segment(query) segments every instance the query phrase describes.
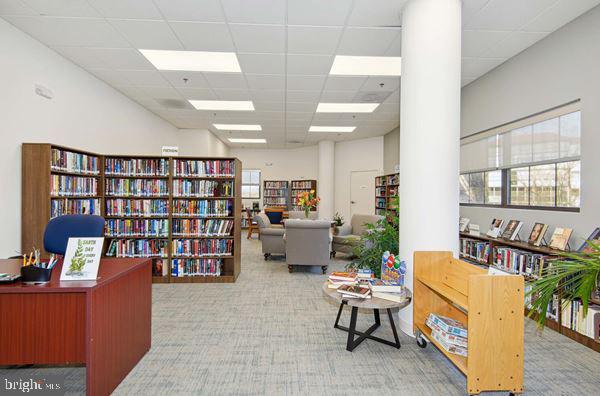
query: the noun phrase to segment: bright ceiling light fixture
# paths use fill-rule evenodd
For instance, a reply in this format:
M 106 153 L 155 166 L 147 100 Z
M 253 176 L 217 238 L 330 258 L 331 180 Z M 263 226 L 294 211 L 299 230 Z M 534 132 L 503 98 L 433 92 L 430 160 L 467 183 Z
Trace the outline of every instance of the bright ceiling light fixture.
M 189 100 L 189 103 L 193 105 L 197 110 L 217 110 L 240 111 L 254 111 L 253 101 L 234 101 L 212 100 Z
M 319 113 L 370 113 L 374 111 L 379 105 L 379 103 L 319 103 L 316 112 Z
M 252 139 L 254 138 L 228 138 L 228 140 L 232 143 L 267 143 L 266 139 L 262 138 Z
M 139 49 L 143 56 L 159 70 L 186 71 L 217 72 L 233 72 L 240 73 L 241 69 L 236 54 L 231 52 L 212 52 L 190 51 L 160 50 L 155 50 Z
M 310 132 L 333 132 L 348 133 L 352 132 L 357 128 L 354 126 L 310 126 L 309 131 Z
M 401 57 L 389 57 L 367 56 L 344 56 L 336 55 L 330 71 L 330 75 L 375 76 L 401 76 Z
M 214 127 L 219 130 L 241 131 L 261 131 L 262 129 L 261 125 L 241 124 L 213 124 Z

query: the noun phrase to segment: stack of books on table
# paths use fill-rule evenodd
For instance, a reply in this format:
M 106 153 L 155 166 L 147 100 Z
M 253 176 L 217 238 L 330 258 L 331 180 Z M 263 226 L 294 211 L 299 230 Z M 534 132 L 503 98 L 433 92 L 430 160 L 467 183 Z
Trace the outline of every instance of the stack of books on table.
M 371 292 L 369 287 L 356 284 L 357 285 L 342 285 L 337 288 L 337 292 L 342 294 L 342 298 L 365 299 L 371 298 Z
M 431 334 L 432 338 L 436 340 L 440 346 L 448 352 L 462 356 L 467 356 L 467 335 L 468 337 L 467 328 L 462 323 L 453 319 L 432 313 L 430 313 L 426 321 L 426 325 L 431 328 L 432 332 Z
M 358 283 L 357 278 L 357 274 L 354 272 L 333 272 L 329 275 L 328 282 L 328 287 L 332 289 L 337 289 L 343 285 L 355 285 Z
M 370 288 L 372 296 L 376 298 L 384 299 L 396 302 L 401 302 L 405 298 L 404 287 L 394 282 L 378 279 L 370 279 L 368 282 L 368 287 Z

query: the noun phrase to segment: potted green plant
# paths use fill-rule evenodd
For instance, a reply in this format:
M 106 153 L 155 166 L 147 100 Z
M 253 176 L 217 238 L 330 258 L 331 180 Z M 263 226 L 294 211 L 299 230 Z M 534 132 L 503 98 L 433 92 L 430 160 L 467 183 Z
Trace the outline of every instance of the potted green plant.
M 344 224 L 344 220 L 343 216 L 340 215 L 337 211 L 333 217 L 334 226 L 333 233 L 334 235 L 338 235 L 339 231 L 339 227 L 342 227 Z
M 537 314 L 537 321 L 540 327 L 544 328 L 548 307 L 552 300 L 554 295 L 558 293 L 563 304 L 568 304 L 575 300 L 581 300 L 584 314 L 587 315 L 588 307 L 593 293 L 598 289 L 600 282 L 600 245 L 587 241 L 589 247 L 585 252 L 571 253 L 563 253 L 560 259 L 551 262 L 549 266 L 545 269 L 540 278 L 530 283 L 531 287 L 527 294 L 532 297 L 530 316 Z

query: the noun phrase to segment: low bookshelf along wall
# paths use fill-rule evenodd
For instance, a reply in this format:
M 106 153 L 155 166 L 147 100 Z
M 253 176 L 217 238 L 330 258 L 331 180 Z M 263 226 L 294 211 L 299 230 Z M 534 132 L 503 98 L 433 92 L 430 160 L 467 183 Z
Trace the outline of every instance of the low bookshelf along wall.
M 283 208 L 284 210 L 288 210 L 290 199 L 290 195 L 289 182 L 284 180 L 265 180 L 263 190 L 263 207 L 274 207 Z
M 551 261 L 556 259 L 564 252 L 543 246 L 536 246 L 520 241 L 511 241 L 501 238 L 495 238 L 484 235 L 474 235 L 460 232 L 460 256 L 465 261 L 484 268 L 491 267 L 512 274 L 522 275 L 527 282 L 535 281 L 540 275 L 542 270 L 549 265 L 551 265 Z M 575 327 L 575 323 L 565 317 L 572 307 L 563 305 L 563 303 L 559 292 L 547 314 L 546 326 L 600 353 L 600 339 L 593 334 L 585 334 L 581 331 L 587 326 L 580 326 L 579 330 Z M 528 314 L 529 301 L 525 301 L 525 313 Z M 582 314 L 580 320 L 594 320 L 591 315 L 584 319 Z M 592 300 L 594 304 L 600 305 L 600 301 Z M 577 312 L 583 307 L 577 307 Z M 526 284 L 525 289 L 529 289 Z
M 291 180 L 291 210 L 296 211 L 300 211 L 303 209 L 295 204 L 297 195 L 304 192 L 309 192 L 312 190 L 314 190 L 316 196 L 318 196 L 317 189 L 317 180 Z M 314 206 L 310 211 L 315 211 L 318 209 Z
M 393 198 L 398 197 L 399 180 L 399 176 L 398 172 L 393 174 L 389 174 L 375 177 L 375 214 L 385 216 L 392 214 L 398 214 L 398 208 L 391 202 Z
M 105 255 L 120 257 L 148 257 L 153 259 L 153 281 L 158 283 L 181 282 L 234 282 L 240 273 L 241 225 L 241 162 L 235 158 L 215 158 L 101 155 L 49 144 L 28 144 L 23 144 L 23 186 L 22 245 L 25 250 L 33 246 L 43 246 L 43 232 L 48 221 L 54 217 L 66 214 L 97 214 L 106 217 Z

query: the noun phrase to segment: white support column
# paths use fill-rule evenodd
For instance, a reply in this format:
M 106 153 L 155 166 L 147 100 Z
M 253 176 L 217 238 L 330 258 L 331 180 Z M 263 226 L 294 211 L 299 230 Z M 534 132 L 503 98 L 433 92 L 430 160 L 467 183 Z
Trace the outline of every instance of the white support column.
M 328 219 L 332 219 L 334 214 L 334 192 L 335 150 L 335 143 L 332 141 L 320 141 L 318 145 L 319 154 L 318 175 L 317 193 L 321 200 L 318 208 L 319 218 Z
M 402 13 L 402 60 L 400 126 L 400 211 L 399 250 L 401 259 L 406 260 L 407 266 L 406 284 L 412 291 L 413 279 L 413 252 L 421 250 L 436 250 L 451 251 L 456 255 L 458 250 L 459 189 L 458 185 L 460 137 L 461 27 L 461 0 L 409 0 Z M 412 305 L 400 311 L 400 329 L 409 335 L 413 334 Z

